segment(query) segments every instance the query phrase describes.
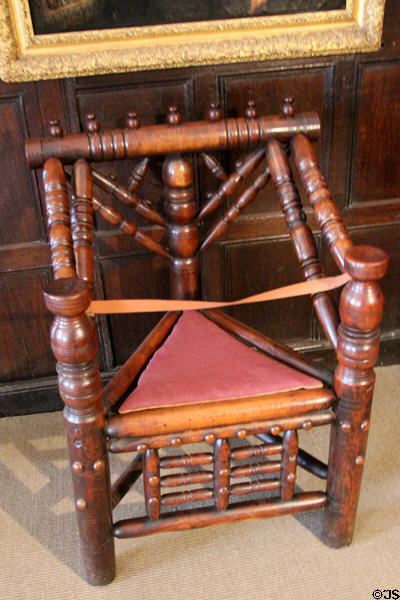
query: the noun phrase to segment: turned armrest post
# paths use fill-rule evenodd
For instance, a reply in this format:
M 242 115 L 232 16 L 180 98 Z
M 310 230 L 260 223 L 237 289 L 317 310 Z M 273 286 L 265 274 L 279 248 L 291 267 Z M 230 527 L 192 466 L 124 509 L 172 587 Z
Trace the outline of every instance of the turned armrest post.
M 70 214 L 65 175 L 61 162 L 57 159 L 52 157 L 47 159 L 43 166 L 43 181 L 49 238 L 52 266 L 55 279 L 67 278 L 76 276 L 71 229 Z
M 374 367 L 378 358 L 380 334 L 379 326 L 383 312 L 383 295 L 378 280 L 385 274 L 388 262 L 387 254 L 380 249 L 368 246 L 354 246 L 344 255 L 344 268 L 353 278 L 344 288 L 341 295 L 340 310 L 341 323 L 338 332 L 338 364 L 335 374 L 334 386 L 338 401 L 336 412 L 336 420 L 331 430 L 330 454 L 327 487 L 329 501 L 325 511 L 323 538 L 328 545 L 338 547 L 349 544 L 352 539 L 370 422 L 370 412 L 375 380 Z
M 75 504 L 83 557 L 88 582 L 95 585 L 105 584 L 113 579 L 115 571 L 111 510 L 110 478 L 106 446 L 104 413 L 100 401 L 101 381 L 97 357 L 98 341 L 94 321 L 87 316 L 86 311 L 90 303 L 90 294 L 87 282 L 76 278 L 64 278 L 53 281 L 46 285 L 44 292 L 46 306 L 55 316 L 51 331 L 51 346 L 57 360 L 58 384 L 61 397 L 65 404 L 64 416 L 71 463 L 71 467 L 75 498 Z
M 340 213 L 333 200 L 324 177 L 320 169 L 310 140 L 302 134 L 298 134 L 293 137 L 291 144 L 292 152 L 297 169 L 300 175 L 301 181 L 314 212 L 317 221 L 320 227 L 324 240 L 327 244 L 336 263 L 340 270 L 344 272 L 344 259 L 347 252 L 353 245 L 351 240 L 342 221 Z

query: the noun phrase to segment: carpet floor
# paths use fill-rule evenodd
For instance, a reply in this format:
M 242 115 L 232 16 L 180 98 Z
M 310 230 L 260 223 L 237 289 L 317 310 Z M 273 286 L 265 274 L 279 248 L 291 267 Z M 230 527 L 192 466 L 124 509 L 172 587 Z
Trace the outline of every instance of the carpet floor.
M 177 600 L 191 598 L 198 600 L 278 600 L 287 598 L 297 600 L 390 598 L 388 590 L 400 590 L 400 392 L 400 366 L 379 368 L 368 450 L 354 541 L 351 546 L 338 550 L 327 548 L 320 540 L 322 511 L 290 516 L 127 540 L 116 540 L 117 562 L 117 578 L 110 586 L 91 588 L 82 578 L 62 415 L 56 413 L 0 419 L 0 600 L 110 600 L 121 598 L 148 600 Z M 317 428 L 309 432 L 301 432 L 301 446 L 326 461 L 329 428 Z M 141 514 L 142 489 L 139 482 L 117 509 L 117 518 Z M 301 489 L 323 489 L 323 482 L 300 469 L 298 483 Z M 129 458 L 120 455 L 112 458 L 112 474 L 118 476 Z

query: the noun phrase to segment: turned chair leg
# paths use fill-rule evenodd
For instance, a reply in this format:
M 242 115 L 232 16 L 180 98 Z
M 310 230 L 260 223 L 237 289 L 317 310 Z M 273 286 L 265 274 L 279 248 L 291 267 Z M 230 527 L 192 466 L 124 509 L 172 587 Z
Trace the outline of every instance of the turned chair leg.
M 80 419 L 66 407 L 64 413 L 70 456 L 77 518 L 83 562 L 85 568 L 87 581 L 93 585 L 99 585 L 106 584 L 112 581 L 115 575 L 115 556 L 112 526 L 110 491 L 110 480 L 104 430 L 104 416 L 101 410 L 88 416 L 83 414 Z
M 382 318 L 383 306 L 383 296 L 377 280 L 385 274 L 388 260 L 385 252 L 372 247 L 360 246 L 351 248 L 345 255 L 345 268 L 352 277 L 352 281 L 345 287 L 341 295 L 340 310 L 341 322 L 338 333 L 338 357 L 339 363 L 335 373 L 335 389 L 338 399 L 336 421 L 332 427 L 327 487 L 328 501 L 324 516 L 323 539 L 328 546 L 340 547 L 351 543 L 353 535 L 369 428 L 371 404 L 375 380 L 374 367 L 378 358 L 380 334 L 379 325 Z
M 70 455 L 77 518 L 87 582 L 93 585 L 108 584 L 115 577 L 115 556 L 112 524 L 110 478 L 106 446 L 104 413 L 100 403 L 101 381 L 97 356 L 98 341 L 95 325 L 85 312 L 91 302 L 87 285 L 84 281 L 74 278 L 56 279 L 47 285 L 44 294 L 47 307 L 56 315 L 51 334 L 52 349 L 58 361 L 57 368 L 60 394 L 65 404 L 64 414 Z

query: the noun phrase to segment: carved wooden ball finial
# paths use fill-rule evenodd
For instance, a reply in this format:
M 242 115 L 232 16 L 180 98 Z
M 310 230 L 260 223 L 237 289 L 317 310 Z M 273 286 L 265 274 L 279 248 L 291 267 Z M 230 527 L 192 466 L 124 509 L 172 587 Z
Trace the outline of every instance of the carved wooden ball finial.
M 253 119 L 257 118 L 258 115 L 255 102 L 253 98 L 249 98 L 247 104 L 247 106 L 245 112 L 245 117 L 248 119 Z
M 130 129 L 135 129 L 139 127 L 140 123 L 139 114 L 135 111 L 131 111 L 127 113 L 126 118 L 126 127 Z
M 281 108 L 282 114 L 285 116 L 293 116 L 294 112 L 293 98 L 291 97 L 285 97 Z
M 162 173 L 164 184 L 170 187 L 183 188 L 191 186 L 193 182 L 193 168 L 190 162 L 179 156 L 168 158 L 164 163 Z
M 63 129 L 60 124 L 59 120 L 51 120 L 49 123 L 49 133 L 51 137 L 62 137 L 63 133 Z
M 182 118 L 177 106 L 175 105 L 171 105 L 168 109 L 167 121 L 170 125 L 175 126 L 180 124 Z
M 99 131 L 100 129 L 100 124 L 96 118 L 96 117 L 95 113 L 90 113 L 86 115 L 86 131 L 89 133 L 94 133 Z
M 211 102 L 208 110 L 208 114 L 207 116 L 209 120 L 214 122 L 219 121 L 222 119 L 222 112 L 221 105 L 217 102 Z

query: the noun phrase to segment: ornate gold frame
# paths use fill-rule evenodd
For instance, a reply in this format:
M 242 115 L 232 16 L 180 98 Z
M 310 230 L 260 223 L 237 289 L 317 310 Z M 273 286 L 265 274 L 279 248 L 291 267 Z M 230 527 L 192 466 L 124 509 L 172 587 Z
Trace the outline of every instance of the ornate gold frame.
M 277 59 L 281 58 L 362 52 L 377 50 L 380 45 L 385 0 L 347 0 L 346 10 L 307 13 L 268 17 L 256 17 L 231 20 L 186 23 L 41 35 L 34 36 L 28 0 L 0 0 L 0 77 L 6 81 L 23 81 L 62 77 L 83 76 L 130 71 Z

